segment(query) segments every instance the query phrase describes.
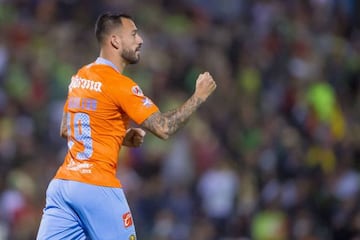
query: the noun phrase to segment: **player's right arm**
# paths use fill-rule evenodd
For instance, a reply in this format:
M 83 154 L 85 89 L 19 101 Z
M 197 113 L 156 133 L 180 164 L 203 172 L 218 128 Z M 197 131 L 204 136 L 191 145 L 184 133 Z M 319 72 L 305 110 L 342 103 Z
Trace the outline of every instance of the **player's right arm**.
M 64 138 L 67 138 L 67 113 L 65 112 L 63 112 L 62 119 L 60 127 L 60 136 Z
M 68 100 L 66 100 L 65 105 L 64 103 L 62 118 L 60 126 L 60 136 L 64 138 L 67 138 L 67 114 L 68 104 Z
M 164 113 L 156 112 L 149 117 L 142 123 L 142 127 L 143 127 L 162 139 L 166 139 L 173 134 L 186 123 L 186 122 L 190 117 L 196 110 L 212 93 L 216 88 L 216 84 L 211 75 L 207 72 L 200 74 L 196 82 L 196 88 L 194 93 L 184 104 L 177 108 L 173 110 Z

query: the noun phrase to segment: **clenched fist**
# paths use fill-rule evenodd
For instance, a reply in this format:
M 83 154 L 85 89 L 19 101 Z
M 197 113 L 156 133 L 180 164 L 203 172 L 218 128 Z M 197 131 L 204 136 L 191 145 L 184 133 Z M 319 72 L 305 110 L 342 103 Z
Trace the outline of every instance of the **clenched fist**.
M 143 142 L 146 132 L 140 128 L 129 128 L 127 131 L 123 141 L 122 145 L 130 147 L 139 147 Z
M 212 93 L 216 88 L 216 84 L 209 72 L 205 72 L 205 73 L 199 75 L 196 82 L 195 96 L 196 96 L 199 98 L 203 101 L 205 101 Z

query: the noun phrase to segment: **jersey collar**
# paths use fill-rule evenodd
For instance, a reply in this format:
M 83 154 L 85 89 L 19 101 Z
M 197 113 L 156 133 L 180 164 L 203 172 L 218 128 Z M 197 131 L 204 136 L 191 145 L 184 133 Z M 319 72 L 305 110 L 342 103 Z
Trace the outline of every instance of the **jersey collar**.
M 95 62 L 97 64 L 102 64 L 107 65 L 111 67 L 115 70 L 120 73 L 119 69 L 115 66 L 115 64 L 111 62 L 111 61 L 101 57 L 98 57 Z

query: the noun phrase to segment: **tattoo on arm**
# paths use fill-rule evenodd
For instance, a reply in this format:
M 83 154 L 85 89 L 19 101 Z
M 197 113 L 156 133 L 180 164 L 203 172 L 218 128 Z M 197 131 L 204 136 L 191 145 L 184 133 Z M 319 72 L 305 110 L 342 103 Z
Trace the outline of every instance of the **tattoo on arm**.
M 152 115 L 143 122 L 142 126 L 150 131 L 159 137 L 163 139 L 167 139 L 170 135 L 174 134 L 177 130 L 183 126 L 190 117 L 195 110 L 199 107 L 202 102 L 199 98 L 193 96 L 187 100 L 183 105 L 176 109 L 163 113 L 157 112 Z

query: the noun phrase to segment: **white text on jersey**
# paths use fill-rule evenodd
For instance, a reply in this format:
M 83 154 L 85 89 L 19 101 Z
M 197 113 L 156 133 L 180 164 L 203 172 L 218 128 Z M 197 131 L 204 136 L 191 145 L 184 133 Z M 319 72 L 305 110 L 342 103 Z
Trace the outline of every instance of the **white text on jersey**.
M 92 91 L 101 92 L 101 89 L 102 83 L 97 81 L 94 81 L 82 78 L 77 76 L 73 76 L 71 79 L 71 82 L 69 86 L 69 91 L 71 92 L 73 88 L 78 88 L 91 90 Z

